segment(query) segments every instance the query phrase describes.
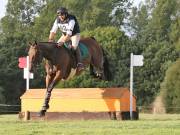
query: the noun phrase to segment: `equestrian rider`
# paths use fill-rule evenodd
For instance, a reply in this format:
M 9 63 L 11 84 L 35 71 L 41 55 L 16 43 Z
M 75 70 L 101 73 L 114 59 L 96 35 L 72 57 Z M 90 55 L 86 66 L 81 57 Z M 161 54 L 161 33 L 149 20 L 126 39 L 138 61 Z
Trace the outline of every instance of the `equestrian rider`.
M 70 40 L 72 41 L 72 49 L 74 53 L 75 51 L 77 62 L 77 70 L 79 71 L 85 68 L 82 62 L 81 61 L 81 55 L 80 50 L 78 46 L 80 38 L 80 30 L 78 22 L 75 16 L 69 14 L 67 9 L 63 7 L 62 7 L 57 10 L 57 14 L 58 16 L 55 21 L 49 35 L 49 42 L 53 42 L 54 40 L 54 38 L 59 27 L 60 31 L 61 29 L 62 34 L 59 40 L 58 41 L 58 46 L 61 46 L 66 42 Z

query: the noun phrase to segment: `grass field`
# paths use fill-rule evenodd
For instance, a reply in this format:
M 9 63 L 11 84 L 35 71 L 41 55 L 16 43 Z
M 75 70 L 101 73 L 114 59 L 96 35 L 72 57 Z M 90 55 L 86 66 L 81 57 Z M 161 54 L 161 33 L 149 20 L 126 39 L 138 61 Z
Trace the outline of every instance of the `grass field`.
M 0 135 L 180 135 L 180 114 L 165 114 L 161 115 L 145 114 L 140 114 L 140 119 L 136 121 L 123 121 L 101 120 L 86 120 L 62 121 L 23 121 L 19 120 L 17 115 L 0 115 Z

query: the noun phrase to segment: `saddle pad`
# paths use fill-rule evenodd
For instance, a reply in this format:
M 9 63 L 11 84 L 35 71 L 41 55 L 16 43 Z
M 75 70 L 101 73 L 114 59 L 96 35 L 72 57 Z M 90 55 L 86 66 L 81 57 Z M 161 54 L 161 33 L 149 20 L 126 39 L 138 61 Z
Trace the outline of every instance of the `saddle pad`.
M 78 46 L 79 46 L 81 54 L 81 59 L 86 59 L 84 58 L 88 57 L 88 49 L 85 44 L 84 44 L 80 42 Z M 70 49 L 69 45 L 71 45 L 69 43 L 65 43 L 64 45 L 66 49 L 67 48 L 69 51 Z
M 81 54 L 82 59 L 86 58 L 87 56 L 88 58 L 88 49 L 83 43 L 79 43 L 79 46 Z

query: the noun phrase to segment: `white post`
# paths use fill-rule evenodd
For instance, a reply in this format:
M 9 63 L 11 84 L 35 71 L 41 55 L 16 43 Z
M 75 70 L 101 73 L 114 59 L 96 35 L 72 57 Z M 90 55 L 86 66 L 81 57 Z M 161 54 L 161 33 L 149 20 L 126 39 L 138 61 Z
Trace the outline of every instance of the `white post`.
M 26 59 L 27 63 L 26 66 L 27 64 L 27 70 L 28 74 L 26 80 L 26 90 L 29 90 L 29 80 L 30 76 L 29 67 L 29 56 L 27 56 L 27 61 Z
M 131 53 L 131 54 L 130 58 L 131 56 L 130 63 L 130 118 L 132 121 L 133 117 L 133 53 Z
M 130 115 L 131 121 L 133 118 L 133 66 L 143 66 L 143 59 L 144 59 L 143 55 L 133 55 L 133 53 L 132 52 L 130 58 L 131 56 L 130 64 Z

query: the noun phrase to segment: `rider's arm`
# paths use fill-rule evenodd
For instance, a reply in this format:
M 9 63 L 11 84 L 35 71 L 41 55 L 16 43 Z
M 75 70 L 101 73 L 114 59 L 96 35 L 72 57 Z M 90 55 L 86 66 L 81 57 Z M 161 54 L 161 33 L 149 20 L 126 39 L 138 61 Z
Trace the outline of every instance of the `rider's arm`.
M 57 19 L 56 19 L 50 32 L 49 37 L 49 41 L 53 41 L 57 30 L 58 28 L 58 26 Z
M 52 42 L 54 41 L 55 34 L 57 33 L 51 32 L 50 32 L 49 36 L 49 40 L 47 41 Z

